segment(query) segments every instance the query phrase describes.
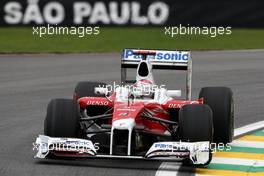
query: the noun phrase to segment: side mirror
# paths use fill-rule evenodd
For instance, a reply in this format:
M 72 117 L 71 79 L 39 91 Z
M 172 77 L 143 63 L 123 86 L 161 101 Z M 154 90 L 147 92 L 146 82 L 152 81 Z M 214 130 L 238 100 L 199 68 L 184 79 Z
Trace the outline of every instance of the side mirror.
M 181 90 L 167 90 L 167 92 L 166 92 L 168 97 L 181 97 Z
M 94 93 L 98 95 L 108 95 L 109 91 L 108 92 L 108 88 L 102 87 L 95 87 L 94 89 Z

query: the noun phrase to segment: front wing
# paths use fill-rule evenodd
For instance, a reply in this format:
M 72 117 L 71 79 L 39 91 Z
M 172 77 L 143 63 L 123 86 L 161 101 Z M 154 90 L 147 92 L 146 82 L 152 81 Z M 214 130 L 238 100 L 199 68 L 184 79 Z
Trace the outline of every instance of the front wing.
M 194 164 L 203 164 L 207 163 L 210 159 L 210 145 L 209 141 L 195 142 L 157 142 L 153 144 L 144 156 L 131 156 L 109 155 L 101 155 L 97 153 L 97 151 L 99 146 L 91 141 L 90 140 L 74 138 L 56 138 L 43 135 L 39 135 L 34 145 L 37 150 L 37 155 L 36 153 L 35 158 L 47 158 L 48 154 L 52 153 L 56 156 L 84 157 L 91 158 L 121 158 L 136 159 L 155 160 L 178 161 L 182 161 L 188 159 Z

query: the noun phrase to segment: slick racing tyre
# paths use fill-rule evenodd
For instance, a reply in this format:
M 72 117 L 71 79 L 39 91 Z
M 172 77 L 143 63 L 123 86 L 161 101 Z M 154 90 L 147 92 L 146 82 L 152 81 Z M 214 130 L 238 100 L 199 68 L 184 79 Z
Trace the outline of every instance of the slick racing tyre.
M 204 87 L 206 88 L 202 88 L 200 92 L 199 97 L 204 99 L 204 104 L 206 104 L 210 106 L 213 112 L 214 136 L 213 139 L 214 142 L 219 143 L 223 143 L 225 144 L 232 141 L 233 136 L 234 132 L 234 111 L 233 94 L 230 88 L 224 87 Z
M 190 105 L 186 105 L 181 108 L 179 112 L 179 139 L 184 142 L 194 142 L 209 141 L 209 143 L 211 143 L 213 139 L 213 125 L 212 112 L 211 108 L 207 105 L 199 104 L 194 104 Z M 212 158 L 212 154 L 210 149 L 209 152 L 209 160 L 204 164 L 202 165 L 206 165 L 209 164 Z M 189 159 L 186 163 L 186 164 L 190 164 L 192 163 Z
M 53 99 L 48 103 L 46 118 L 44 122 L 44 134 L 51 137 L 78 137 L 79 132 L 80 128 L 79 121 L 79 117 L 77 111 L 77 106 L 75 102 L 73 100 L 69 99 Z
M 107 84 L 102 82 L 80 82 L 76 85 L 75 89 L 73 99 L 76 103 L 79 98 L 86 97 L 106 97 L 103 95 L 99 95 L 94 92 L 95 87 L 106 87 Z M 105 106 L 91 106 L 88 108 L 86 108 L 87 112 L 89 116 L 94 116 L 102 114 L 108 110 L 109 108 Z M 100 121 L 99 119 L 98 121 Z
M 98 95 L 94 93 L 94 88 L 97 87 L 105 87 L 106 85 L 106 83 L 100 82 L 80 82 L 76 85 L 74 93 L 74 99 L 76 100 L 82 97 L 103 97 L 103 95 Z

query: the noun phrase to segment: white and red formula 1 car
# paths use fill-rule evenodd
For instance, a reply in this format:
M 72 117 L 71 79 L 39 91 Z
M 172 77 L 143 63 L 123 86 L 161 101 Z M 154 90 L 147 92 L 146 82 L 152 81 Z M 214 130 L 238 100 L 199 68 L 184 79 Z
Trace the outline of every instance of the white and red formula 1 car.
M 40 135 L 36 140 L 38 151 L 35 157 L 40 158 L 75 157 L 83 157 L 92 158 L 97 157 L 152 159 L 175 161 L 181 161 L 190 164 L 206 165 L 211 162 L 212 155 L 210 145 L 212 143 L 227 143 L 232 141 L 233 133 L 234 114 L 233 97 L 232 92 L 229 88 L 223 87 L 208 87 L 202 88 L 199 95 L 199 99 L 195 100 L 191 100 L 191 90 L 192 62 L 189 51 L 144 50 L 124 49 L 121 60 L 121 79 L 122 85 L 116 86 L 110 90 L 110 86 L 104 83 L 98 82 L 81 82 L 76 85 L 73 99 L 52 99 L 48 105 L 47 113 L 44 125 L 44 135 Z M 186 98 L 181 98 L 181 90 L 167 90 L 166 88 L 157 86 L 154 81 L 152 71 L 154 69 L 170 69 L 187 71 L 186 88 Z M 137 68 L 137 73 L 136 80 L 127 80 L 127 68 Z

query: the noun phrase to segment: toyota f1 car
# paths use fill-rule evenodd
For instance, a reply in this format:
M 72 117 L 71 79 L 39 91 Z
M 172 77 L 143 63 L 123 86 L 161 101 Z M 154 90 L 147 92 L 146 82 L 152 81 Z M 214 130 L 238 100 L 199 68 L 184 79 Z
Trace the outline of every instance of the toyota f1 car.
M 206 165 L 211 162 L 212 154 L 212 148 L 210 147 L 212 143 L 227 143 L 232 141 L 233 134 L 234 112 L 233 94 L 230 88 L 224 87 L 205 87 L 201 89 L 198 100 L 191 100 L 192 60 L 188 51 L 144 50 L 124 49 L 121 59 L 121 79 L 122 85 L 110 90 L 107 84 L 100 82 L 79 82 L 75 89 L 73 99 L 54 99 L 49 102 L 47 109 L 47 113 L 44 125 L 44 135 L 39 135 L 35 142 L 38 147 L 36 158 L 81 157 L 135 158 L 152 160 L 156 159 L 160 160 L 181 161 L 185 163 L 196 165 Z M 155 69 L 163 69 L 182 70 L 187 72 L 186 87 L 186 98 L 182 98 L 181 94 L 181 90 L 169 90 L 163 87 L 159 87 L 155 84 L 152 72 Z M 136 80 L 127 80 L 127 69 L 136 68 Z

